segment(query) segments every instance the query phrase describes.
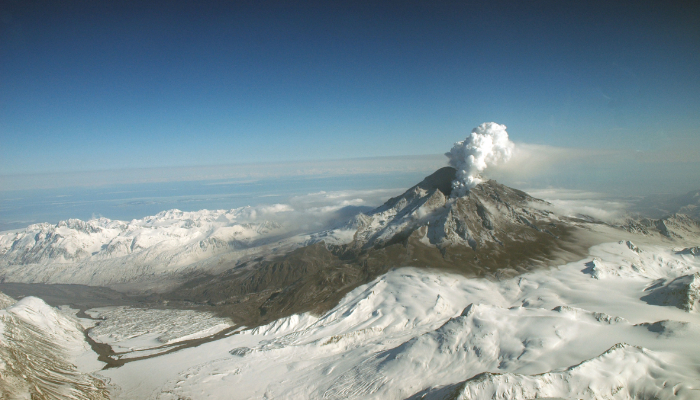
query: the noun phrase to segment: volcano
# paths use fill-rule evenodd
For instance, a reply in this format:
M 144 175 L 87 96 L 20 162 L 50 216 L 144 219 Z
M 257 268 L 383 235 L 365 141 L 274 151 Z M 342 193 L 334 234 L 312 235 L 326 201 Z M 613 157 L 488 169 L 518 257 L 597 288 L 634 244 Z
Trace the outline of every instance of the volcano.
M 489 180 L 468 191 L 464 196 L 452 196 L 452 182 L 455 178 L 456 170 L 446 166 L 432 174 L 400 196 L 390 199 L 382 206 L 365 215 L 361 214 L 355 218 L 357 230 L 349 247 L 361 250 L 378 249 L 397 243 L 419 243 L 440 249 L 443 256 L 469 248 L 477 259 L 527 246 L 536 246 L 541 242 L 550 242 L 568 236 L 568 225 L 577 223 L 575 219 L 561 217 L 546 209 L 550 204 L 542 200 L 534 198 L 523 192 Z
M 297 313 L 308 311 L 322 313 L 333 307 L 349 291 L 393 269 L 407 266 L 456 272 L 471 277 L 507 278 L 558 261 L 579 259 L 590 244 L 576 234 L 586 228 L 588 221 L 558 215 L 547 209 L 551 204 L 492 180 L 481 183 L 462 196 L 452 196 L 452 185 L 456 172 L 454 168 L 446 167 L 438 170 L 399 196 L 390 199 L 383 205 L 365 214 L 359 214 L 339 228 L 310 236 L 305 246 L 273 259 L 255 259 L 233 266 L 221 275 L 201 275 L 162 295 L 163 300 L 212 306 L 219 311 L 248 326 L 254 326 Z

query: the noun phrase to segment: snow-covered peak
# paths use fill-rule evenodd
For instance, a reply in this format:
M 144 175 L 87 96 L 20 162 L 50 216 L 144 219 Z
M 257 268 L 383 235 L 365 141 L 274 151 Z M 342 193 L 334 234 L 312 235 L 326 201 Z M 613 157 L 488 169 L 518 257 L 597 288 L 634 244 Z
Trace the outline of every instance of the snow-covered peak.
M 0 397 L 16 399 L 57 399 L 96 400 L 109 398 L 107 389 L 102 381 L 80 370 L 75 364 L 79 364 L 84 368 L 93 370 L 102 366 L 84 338 L 82 329 L 77 320 L 60 312 L 37 297 L 25 297 L 6 309 L 0 311 Z
M 347 238 L 354 248 L 365 249 L 380 247 L 393 243 L 404 241 L 411 236 L 426 244 L 440 247 L 453 246 L 462 246 L 474 249 L 490 244 L 503 244 L 509 240 L 538 240 L 534 236 L 548 235 L 554 238 L 552 221 L 562 222 L 550 212 L 544 209 L 547 203 L 491 180 L 484 182 L 459 196 L 453 196 L 452 182 L 456 173 L 454 168 L 446 167 L 437 171 L 401 195 L 391 199 L 373 211 L 356 218 L 341 230 L 352 232 L 352 235 L 328 234 L 318 236 L 319 240 L 330 236 Z M 516 237 L 522 230 L 535 232 Z M 536 203 L 539 207 L 530 207 Z
M 700 308 L 700 272 L 694 273 L 678 277 L 667 282 L 667 280 L 660 280 L 646 290 L 650 293 L 641 298 L 651 304 L 660 305 L 667 305 L 674 306 L 689 312 L 697 312 Z
M 76 347 L 82 349 L 84 346 L 84 340 L 81 325 L 75 320 L 70 318 L 47 304 L 42 299 L 35 297 L 29 296 L 21 299 L 11 306 L 6 309 L 7 313 L 32 326 L 42 331 L 46 337 L 51 339 L 56 340 L 57 344 L 63 347 L 72 349 Z

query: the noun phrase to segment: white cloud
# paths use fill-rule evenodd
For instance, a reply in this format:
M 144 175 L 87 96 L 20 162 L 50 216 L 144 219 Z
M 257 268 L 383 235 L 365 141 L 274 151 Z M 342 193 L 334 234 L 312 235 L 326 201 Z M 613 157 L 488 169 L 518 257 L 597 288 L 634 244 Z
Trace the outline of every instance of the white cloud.
M 462 196 L 472 188 L 482 182 L 481 174 L 488 166 L 506 162 L 512 157 L 514 143 L 509 140 L 505 125 L 501 125 L 493 122 L 486 122 L 473 129 L 471 133 L 465 140 L 455 143 L 451 150 L 444 154 L 448 157 L 449 165 L 457 170 L 456 178 L 452 183 L 454 196 Z
M 396 189 L 328 191 L 323 191 L 292 197 L 284 204 L 263 205 L 247 207 L 243 219 L 248 222 L 259 222 L 264 220 L 273 221 L 279 223 L 291 233 L 308 232 L 322 230 L 345 222 L 358 212 L 374 208 L 382 204 L 391 197 L 403 192 L 406 188 L 394 188 Z

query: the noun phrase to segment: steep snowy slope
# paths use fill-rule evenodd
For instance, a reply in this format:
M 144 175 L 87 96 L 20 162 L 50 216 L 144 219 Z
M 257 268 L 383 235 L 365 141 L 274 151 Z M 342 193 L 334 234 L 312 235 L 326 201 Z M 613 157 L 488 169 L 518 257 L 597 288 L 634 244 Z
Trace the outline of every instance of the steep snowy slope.
M 0 398 L 15 399 L 108 399 L 108 393 L 104 383 L 100 380 L 86 373 L 102 366 L 86 341 L 81 327 L 76 320 L 59 312 L 36 297 L 27 297 L 0 311 Z
M 671 305 L 689 312 L 698 310 L 698 303 L 700 300 L 700 273 L 697 272 L 692 274 L 682 276 L 674 279 L 667 283 L 667 280 L 661 278 L 646 290 L 651 293 L 641 298 L 651 304 L 664 305 Z
M 128 222 L 100 218 L 85 222 L 73 219 L 53 225 L 47 223 L 32 225 L 24 230 L 0 235 L 0 279 L 15 282 L 40 283 L 73 283 L 93 285 L 106 285 L 137 280 L 145 280 L 182 271 L 193 264 L 219 254 L 239 250 L 243 255 L 246 249 L 260 245 L 260 241 L 274 237 L 280 231 L 280 226 L 271 222 L 253 223 L 244 222 L 252 211 L 246 208 L 231 210 L 185 212 L 174 210 L 164 211 L 154 216 Z
M 187 349 L 100 372 L 120 387 L 120 398 L 150 398 L 169 399 L 206 397 L 214 399 L 297 398 L 374 398 L 379 399 L 432 398 L 469 398 L 488 399 L 531 398 L 535 396 L 625 399 L 646 397 L 692 399 L 700 388 L 700 316 L 672 306 L 654 305 L 642 300 L 646 289 L 659 279 L 670 280 L 700 271 L 700 260 L 686 251 L 658 245 L 621 241 L 594 246 L 587 258 L 555 268 L 536 270 L 511 279 L 495 281 L 414 268 L 395 269 L 349 292 L 336 307 L 323 315 L 299 314 L 191 349 Z M 594 260 L 603 273 L 594 278 L 589 269 Z

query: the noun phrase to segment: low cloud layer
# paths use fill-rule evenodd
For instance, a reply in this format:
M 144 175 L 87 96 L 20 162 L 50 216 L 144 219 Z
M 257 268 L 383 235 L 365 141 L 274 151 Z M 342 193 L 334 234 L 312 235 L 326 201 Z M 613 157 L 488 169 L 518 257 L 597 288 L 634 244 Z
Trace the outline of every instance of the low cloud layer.
M 578 190 L 556 189 L 551 188 L 547 189 L 526 189 L 527 192 L 534 197 L 542 199 L 553 204 L 547 208 L 561 215 L 576 217 L 587 216 L 604 222 L 613 223 L 623 220 L 627 215 L 632 204 L 630 198 L 616 198 L 604 193 L 593 192 Z
M 394 189 L 334 191 L 330 192 L 323 191 L 291 197 L 284 203 L 246 207 L 241 216 L 240 222 L 253 222 L 272 221 L 278 223 L 289 233 L 313 232 L 343 224 L 359 212 L 365 212 L 382 204 L 391 197 L 401 193 L 405 190 L 401 188 Z
M 324 160 L 301 162 L 293 162 L 177 167 L 92 171 L 85 171 L 39 174 L 7 175 L 0 174 L 0 191 L 47 189 L 70 187 L 95 187 L 109 185 L 194 181 L 209 181 L 213 184 L 224 185 L 232 183 L 250 182 L 263 179 L 278 179 L 300 177 L 312 177 L 345 176 L 365 174 L 381 174 L 417 172 L 429 174 L 444 164 L 444 157 L 438 154 L 419 155 L 332 160 Z

